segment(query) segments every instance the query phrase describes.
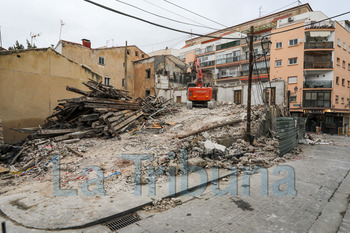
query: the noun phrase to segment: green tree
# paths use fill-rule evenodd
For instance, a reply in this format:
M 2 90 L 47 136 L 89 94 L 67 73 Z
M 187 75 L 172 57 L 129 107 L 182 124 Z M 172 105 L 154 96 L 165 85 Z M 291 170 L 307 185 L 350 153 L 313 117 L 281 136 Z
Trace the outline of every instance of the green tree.
M 24 46 L 17 41 L 19 40 L 16 40 L 16 42 L 14 46 L 13 47 L 9 47 L 8 50 L 17 50 L 24 49 Z
M 8 50 L 20 50 L 25 49 L 24 45 L 19 43 L 17 39 L 15 45 L 12 45 L 14 46 L 8 48 Z M 27 46 L 26 50 L 27 49 L 33 49 L 37 48 L 35 44 L 32 45 L 29 41 L 28 39 L 26 40 Z
M 28 39 L 26 41 L 27 45 L 27 49 L 33 49 L 37 48 L 35 44 L 33 42 L 33 45 L 30 43 Z

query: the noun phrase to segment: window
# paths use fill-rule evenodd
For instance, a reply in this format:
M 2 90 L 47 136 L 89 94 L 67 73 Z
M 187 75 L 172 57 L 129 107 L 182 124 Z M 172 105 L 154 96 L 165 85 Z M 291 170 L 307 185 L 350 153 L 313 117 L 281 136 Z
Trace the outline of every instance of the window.
M 282 60 L 276 60 L 275 66 L 278 67 L 282 66 Z
M 289 65 L 293 65 L 298 63 L 298 58 L 289 58 Z
M 142 54 L 141 57 L 144 58 L 144 54 Z
M 330 103 L 331 97 L 330 99 L 331 93 L 330 91 L 304 91 L 304 96 L 303 107 L 320 107 L 329 108 L 331 105 L 331 101 Z
M 297 102 L 297 96 L 290 96 L 290 102 Z
M 282 42 L 276 42 L 276 49 L 282 48 Z
M 337 44 L 340 48 L 341 45 L 341 42 L 339 38 L 337 40 Z
M 151 70 L 150 69 L 146 69 L 146 78 L 151 78 Z
M 348 88 L 350 88 L 350 81 L 347 81 L 348 85 Z
M 348 52 L 350 53 L 350 45 L 349 48 Z
M 122 87 L 125 87 L 126 85 L 126 79 L 124 79 L 126 78 L 122 79 Z
M 135 56 L 138 56 L 138 51 L 135 51 Z
M 127 50 L 127 55 L 130 55 L 130 50 Z
M 346 44 L 347 43 L 343 42 L 343 48 L 346 52 Z
M 104 57 L 99 57 L 99 59 L 98 64 L 102 65 L 106 64 L 105 63 Z
M 289 84 L 293 84 L 297 83 L 297 76 L 292 76 L 294 77 L 288 77 L 288 82 Z
M 151 90 L 146 90 L 145 92 L 146 96 L 149 96 L 151 94 L 150 91 Z
M 341 99 L 341 104 L 344 104 L 345 102 L 345 100 L 343 96 Z
M 336 84 L 339 85 L 339 77 L 336 77 Z
M 298 39 L 291 39 L 293 40 L 289 40 L 289 46 L 294 46 L 298 44 Z
M 343 59 L 342 66 L 345 70 L 345 61 Z
M 338 102 L 339 96 L 337 94 L 335 97 L 335 103 L 338 104 Z
M 345 79 L 342 79 L 342 86 L 345 86 Z
M 348 71 L 350 71 L 350 63 L 348 63 Z
M 337 57 L 337 64 L 339 67 L 340 63 L 340 59 L 341 58 Z
M 110 85 L 110 78 L 111 77 L 105 76 L 104 81 L 105 86 L 106 85 Z

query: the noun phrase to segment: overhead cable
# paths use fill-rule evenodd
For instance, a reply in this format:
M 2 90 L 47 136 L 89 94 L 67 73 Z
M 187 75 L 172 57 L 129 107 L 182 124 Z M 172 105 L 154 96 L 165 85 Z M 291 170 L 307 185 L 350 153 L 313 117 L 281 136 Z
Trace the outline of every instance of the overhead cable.
M 227 26 L 226 26 L 220 23 L 210 19 L 201 15 L 197 13 L 187 9 L 183 7 L 171 2 L 167 0 L 163 0 L 166 2 L 179 8 L 189 12 L 193 14 L 203 18 L 210 21 L 215 23 L 224 27 L 229 27 Z

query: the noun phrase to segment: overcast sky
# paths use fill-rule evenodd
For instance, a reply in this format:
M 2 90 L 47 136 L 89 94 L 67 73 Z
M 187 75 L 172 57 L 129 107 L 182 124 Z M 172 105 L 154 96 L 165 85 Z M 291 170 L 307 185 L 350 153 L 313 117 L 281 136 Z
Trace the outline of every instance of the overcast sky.
M 34 42 L 39 47 L 47 47 L 52 44 L 56 45 L 59 39 L 61 25 L 60 20 L 64 22 L 61 39 L 81 43 L 82 38 L 90 39 L 93 48 L 107 46 L 123 46 L 127 40 L 129 44 L 137 45 L 146 52 L 150 52 L 167 47 L 181 48 L 188 35 L 156 27 L 100 8 L 82 0 L 0 0 L 1 11 L 0 16 L 2 47 L 7 48 L 13 45 L 17 40 L 24 45 L 27 38 L 30 42 L 31 34 L 41 34 Z M 243 1 L 227 0 L 210 1 L 206 0 L 167 0 L 193 11 L 219 23 L 217 24 L 183 10 L 163 0 L 121 0 L 148 11 L 183 22 L 220 29 L 225 28 L 219 24 L 231 26 L 259 17 L 259 7 L 264 15 L 289 5 L 286 9 L 297 5 L 297 1 L 287 0 L 247 0 Z M 92 0 L 99 3 L 123 12 L 160 24 L 186 31 L 192 31 L 198 33 L 208 33 L 213 31 L 212 29 L 197 27 L 169 21 L 141 11 L 114 0 Z M 349 0 L 310 0 L 308 2 L 314 11 L 321 11 L 330 17 L 350 10 Z M 337 20 L 350 19 L 350 14 L 337 19 Z M 175 13 L 169 12 L 158 7 L 164 8 Z

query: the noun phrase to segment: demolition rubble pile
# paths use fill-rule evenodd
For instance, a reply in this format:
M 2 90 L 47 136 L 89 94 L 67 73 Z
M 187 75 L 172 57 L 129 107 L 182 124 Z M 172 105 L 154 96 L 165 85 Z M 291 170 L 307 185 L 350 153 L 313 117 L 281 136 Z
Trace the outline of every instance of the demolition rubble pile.
M 125 190 L 132 190 L 134 179 L 134 165 L 132 161 L 125 161 L 121 158 L 121 154 L 152 154 L 155 159 L 142 161 L 140 184 L 148 183 L 149 171 L 148 166 L 154 167 L 157 177 L 157 182 L 166 182 L 169 172 L 169 167 L 175 167 L 176 175 L 186 172 L 182 164 L 186 156 L 188 166 L 196 166 L 204 168 L 217 167 L 227 169 L 234 167 L 242 170 L 246 167 L 263 166 L 267 167 L 283 162 L 287 159 L 296 157 L 301 151 L 279 158 L 278 140 L 271 136 L 272 132 L 257 138 L 250 144 L 243 140 L 245 134 L 246 120 L 246 110 L 244 106 L 228 105 L 218 105 L 213 109 L 200 108 L 188 109 L 179 106 L 176 112 L 171 111 L 172 106 L 169 102 L 153 97 L 148 97 L 135 103 L 139 103 L 139 109 L 117 109 L 113 111 L 114 105 L 88 107 L 84 104 L 91 104 L 87 98 L 103 98 L 94 96 L 97 91 L 89 91 L 95 94 L 87 93 L 76 102 L 67 100 L 57 109 L 56 116 L 57 120 L 52 120 L 41 130 L 67 130 L 78 128 L 93 132 L 105 136 L 105 131 L 110 138 L 113 133 L 104 119 L 118 118 L 114 116 L 105 117 L 107 113 L 118 114 L 125 114 L 120 119 L 128 120 L 126 111 L 134 112 L 136 117 L 138 111 L 144 113 L 139 118 L 139 126 L 134 126 L 127 129 L 125 124 L 121 130 L 116 131 L 120 136 L 122 140 L 98 138 L 87 138 L 83 139 L 68 137 L 71 133 L 50 137 L 39 137 L 27 141 L 22 145 L 11 148 L 2 148 L 7 151 L 0 156 L 0 163 L 8 169 L 19 178 L 14 180 L 18 183 L 23 181 L 36 179 L 42 182 L 52 179 L 51 169 L 52 161 L 60 155 L 61 170 L 64 170 L 61 184 L 63 188 L 75 188 L 78 182 L 83 182 L 81 173 L 82 169 L 91 165 L 100 166 L 106 175 L 105 186 L 107 192 L 117 192 L 116 189 Z M 266 110 L 261 106 L 253 106 L 252 111 L 252 136 L 262 130 Z M 89 121 L 81 121 L 85 116 L 98 113 L 99 117 Z M 74 105 L 79 107 L 83 113 L 72 111 Z M 154 119 L 152 114 L 163 114 L 160 118 Z M 113 99 L 122 102 L 130 102 L 130 100 L 120 99 Z M 120 133 L 133 128 L 136 129 L 123 134 Z M 60 141 L 56 139 L 60 137 L 66 137 Z M 69 112 L 73 112 L 68 117 Z M 71 110 L 67 111 L 68 106 Z
M 59 141 L 84 138 L 89 137 L 119 137 L 119 134 L 132 130 L 145 121 L 144 116 L 154 115 L 168 106 L 168 102 L 163 98 L 157 98 L 153 96 L 149 96 L 140 101 L 131 101 L 131 97 L 127 95 L 127 91 L 115 89 L 114 87 L 101 84 L 92 80 L 82 83 L 91 90 L 85 91 L 72 87 L 67 86 L 66 90 L 84 95 L 78 98 L 65 99 L 61 101 L 55 109 L 55 112 L 47 118 L 46 124 L 31 137 L 36 138 L 52 138 L 55 142 Z

